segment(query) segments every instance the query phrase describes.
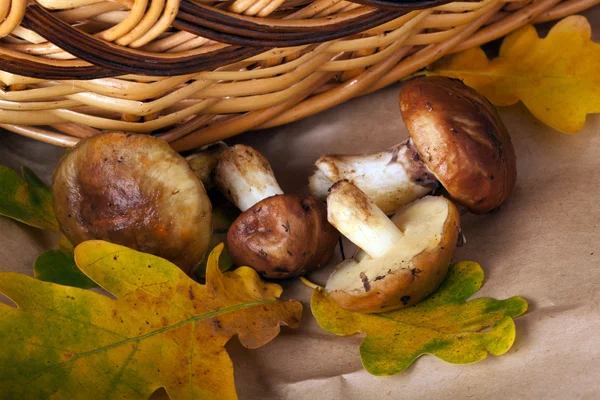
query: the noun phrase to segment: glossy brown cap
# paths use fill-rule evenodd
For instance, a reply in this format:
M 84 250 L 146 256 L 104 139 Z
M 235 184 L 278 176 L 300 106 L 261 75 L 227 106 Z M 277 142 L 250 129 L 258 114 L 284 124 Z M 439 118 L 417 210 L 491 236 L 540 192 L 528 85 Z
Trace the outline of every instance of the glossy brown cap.
M 327 220 L 326 207 L 324 203 L 312 197 L 282 194 L 269 197 L 259 202 L 240 215 L 229 228 L 227 239 L 228 252 L 237 265 L 249 266 L 257 270 L 261 276 L 268 278 L 287 278 L 302 275 L 325 266 L 332 258 L 339 234 Z
M 166 142 L 146 135 L 107 133 L 82 140 L 61 159 L 53 175 L 53 200 L 56 217 L 65 236 L 75 245 L 87 240 L 95 239 L 104 240 L 165 258 L 189 273 L 203 259 L 208 248 L 211 235 L 211 204 L 201 183 L 184 158 L 170 148 Z
M 399 99 L 401 113 L 414 145 L 422 159 L 454 200 L 474 213 L 486 213 L 498 207 L 511 195 L 516 179 L 516 159 L 510 137 L 494 106 L 483 96 L 457 79 L 436 76 L 415 79 L 406 83 L 401 92 Z

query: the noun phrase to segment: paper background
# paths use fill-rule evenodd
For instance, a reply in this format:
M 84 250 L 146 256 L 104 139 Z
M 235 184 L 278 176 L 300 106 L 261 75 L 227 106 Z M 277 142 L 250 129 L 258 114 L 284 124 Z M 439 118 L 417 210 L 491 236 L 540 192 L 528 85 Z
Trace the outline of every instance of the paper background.
M 558 133 L 536 121 L 522 105 L 500 108 L 500 113 L 511 133 L 518 159 L 518 177 L 515 193 L 499 213 L 482 216 L 465 215 L 461 224 L 468 241 L 455 255 L 456 260 L 474 260 L 482 265 L 486 274 L 484 286 L 475 297 L 486 296 L 501 299 L 516 295 L 524 296 L 530 304 L 528 314 L 516 320 L 517 338 L 512 349 L 502 357 L 491 356 L 479 363 L 468 365 L 450 365 L 431 356 L 422 357 L 403 373 L 392 377 L 372 377 L 362 369 L 358 352 L 361 336 L 337 337 L 320 329 L 310 314 L 309 301 L 311 291 L 298 281 L 284 282 L 285 296 L 302 300 L 305 308 L 302 327 L 295 330 L 284 328 L 276 340 L 257 350 L 243 349 L 235 338 L 227 345 L 235 366 L 237 391 L 241 399 L 425 399 L 438 398 L 461 399 L 547 399 L 600 398 L 600 193 L 600 115 L 589 116 L 583 131 L 575 135 Z M 304 191 L 314 161 L 323 153 L 355 153 L 385 149 L 408 136 L 399 115 L 397 97 L 400 85 L 394 85 L 377 93 L 354 100 L 310 118 L 280 128 L 247 134 L 232 140 L 257 146 L 269 159 L 285 192 Z M 0 271 L 17 271 L 31 275 L 34 258 L 42 251 L 55 245 L 53 240 L 35 230 L 0 217 Z M 23 164 L 30 166 L 49 183 L 52 169 L 63 150 L 0 131 L 0 163 L 17 169 Z M 600 42 L 600 6 L 584 13 L 592 22 L 595 42 Z M 324 283 L 330 268 L 310 276 L 317 282 Z

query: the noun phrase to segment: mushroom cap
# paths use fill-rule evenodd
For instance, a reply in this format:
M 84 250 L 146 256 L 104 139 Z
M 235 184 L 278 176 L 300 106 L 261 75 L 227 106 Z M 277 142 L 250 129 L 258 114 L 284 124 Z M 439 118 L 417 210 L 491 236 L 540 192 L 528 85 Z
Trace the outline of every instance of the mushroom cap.
M 410 80 L 402 89 L 399 99 L 401 113 L 414 145 L 422 159 L 454 200 L 474 213 L 486 213 L 500 206 L 511 195 L 516 179 L 516 158 L 509 134 L 493 105 L 483 96 L 458 80 L 445 77 L 435 76 Z
M 332 299 L 345 310 L 365 313 L 384 312 L 415 304 L 436 290 L 445 277 L 456 246 L 460 230 L 460 215 L 453 203 L 441 196 L 427 196 L 401 208 L 391 221 L 404 233 L 403 239 L 389 255 L 375 259 L 369 257 L 363 250 L 359 250 L 352 259 L 344 260 L 332 274 L 327 283 L 326 290 Z
M 240 215 L 229 228 L 227 239 L 228 252 L 236 264 L 249 266 L 258 271 L 261 276 L 268 278 L 291 278 L 324 267 L 332 258 L 339 234 L 327 220 L 326 207 L 324 203 L 312 197 L 282 194 L 269 197 L 259 202 Z
M 200 180 L 194 173 L 184 158 L 170 148 L 166 142 L 146 135 L 109 133 L 98 135 L 82 140 L 61 159 L 53 175 L 53 200 L 56 217 L 65 236 L 75 245 L 87 240 L 98 239 L 108 241 L 162 257 L 172 262 L 188 273 L 203 259 L 208 248 L 211 235 L 211 203 Z

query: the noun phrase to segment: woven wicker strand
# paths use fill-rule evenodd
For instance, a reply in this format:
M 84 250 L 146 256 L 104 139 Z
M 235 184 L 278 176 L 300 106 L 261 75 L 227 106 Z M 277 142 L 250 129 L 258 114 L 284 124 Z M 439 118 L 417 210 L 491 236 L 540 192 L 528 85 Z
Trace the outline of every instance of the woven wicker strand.
M 27 0 L 10 0 L 0 3 L 0 61 L 10 67 L 0 71 L 0 127 L 34 139 L 65 147 L 73 146 L 81 138 L 108 131 L 151 133 L 166 140 L 178 151 L 188 150 L 250 130 L 272 127 L 298 120 L 353 98 L 389 85 L 418 71 L 445 55 L 483 44 L 503 36 L 530 22 L 539 23 L 563 17 L 599 4 L 600 0 L 483 0 L 442 4 L 422 9 L 386 10 L 342 0 L 250 0 L 190 2 L 186 0 L 40 0 L 28 7 Z M 65 76 L 80 71 L 105 76 L 92 79 L 48 79 L 36 75 L 34 66 Z M 85 40 L 78 49 L 67 39 L 46 40 L 49 29 L 42 28 L 43 23 L 54 24 L 68 34 Z M 106 45 L 122 61 L 137 57 L 139 66 L 152 60 L 158 63 L 139 70 L 94 53 Z M 239 26 L 225 32 L 198 17 L 206 12 L 227 23 L 239 17 Z M 342 36 L 333 28 L 358 23 L 367 28 Z M 136 73 L 118 74 L 118 70 L 145 71 L 159 70 L 163 76 L 149 76 Z M 173 75 L 163 65 L 176 71 L 192 68 L 193 72 Z M 312 29 L 318 29 L 314 42 L 305 42 Z M 22 75 L 14 73 L 15 66 L 25 66 Z M 86 61 L 71 54 L 87 52 Z M 265 44 L 281 43 L 293 44 L 271 48 Z M 209 37 L 196 34 L 200 30 L 210 31 Z M 218 61 L 222 66 L 209 67 Z

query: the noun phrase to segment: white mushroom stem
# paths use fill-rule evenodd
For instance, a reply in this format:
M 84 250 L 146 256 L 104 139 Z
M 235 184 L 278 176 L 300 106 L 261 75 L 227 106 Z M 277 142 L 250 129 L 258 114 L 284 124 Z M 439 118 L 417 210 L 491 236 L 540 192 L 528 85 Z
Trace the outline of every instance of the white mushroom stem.
M 223 194 L 239 208 L 243 212 L 262 200 L 269 197 L 283 193 L 274 176 L 274 174 L 266 158 L 259 152 L 251 147 L 243 145 L 236 145 L 227 149 L 222 153 L 216 168 L 216 182 Z
M 392 250 L 403 239 L 403 234 L 389 218 L 359 189 L 353 184 L 347 181 L 340 181 L 333 186 L 327 199 L 328 213 L 328 221 L 345 236 L 368 254 L 372 258 L 378 258 L 382 257 Z
M 366 155 L 324 155 L 315 164 L 318 169 L 309 179 L 309 185 L 312 196 L 322 199 L 326 198 L 330 187 L 337 181 L 345 179 L 353 183 L 365 193 L 384 213 L 391 215 L 399 208 L 430 193 L 437 185 L 437 181 L 413 147 L 409 139 L 383 152 Z

